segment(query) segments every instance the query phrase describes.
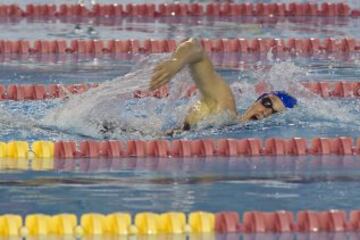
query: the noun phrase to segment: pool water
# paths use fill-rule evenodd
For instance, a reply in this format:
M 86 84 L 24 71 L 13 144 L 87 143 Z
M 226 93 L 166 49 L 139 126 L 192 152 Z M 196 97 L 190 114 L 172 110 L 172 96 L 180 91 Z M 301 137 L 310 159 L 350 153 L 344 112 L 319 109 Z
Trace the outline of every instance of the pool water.
M 107 213 L 121 211 L 133 213 L 144 211 L 164 212 L 169 211 L 189 212 L 199 210 L 214 212 L 228 210 L 242 212 L 251 210 L 268 211 L 284 210 L 297 211 L 305 209 L 326 210 L 333 208 L 348 210 L 359 208 L 360 167 L 358 156 L 305 156 L 301 157 L 162 158 L 83 159 L 63 160 L 14 160 L 4 159 L 0 161 L 0 214 L 9 213 L 21 214 L 40 213 L 51 214 L 68 212 L 80 215 L 87 212 Z M 106 86 L 78 96 L 72 96 L 68 99 L 57 99 L 41 101 L 0 101 L 0 141 L 21 140 L 101 139 L 105 138 L 88 120 L 94 117 L 116 117 L 120 123 L 134 130 L 130 132 L 117 132 L 109 137 L 123 140 L 166 138 L 161 133 L 179 123 L 186 107 L 193 99 L 168 98 L 164 99 L 151 98 L 135 99 L 130 97 L 133 90 L 143 89 L 156 61 L 165 58 L 166 54 L 127 54 L 96 56 L 71 54 L 59 55 L 36 54 L 32 55 L 0 55 L 0 84 L 101 83 Z M 349 37 L 358 38 L 359 18 L 334 18 L 258 19 L 188 17 L 183 19 L 162 18 L 152 21 L 142 18 L 109 19 L 55 20 L 34 19 L 0 20 L 1 31 L 0 39 L 68 39 L 88 38 L 97 39 L 127 38 L 146 39 L 181 39 L 191 36 L 206 38 L 240 37 L 247 38 L 267 37 L 286 38 L 332 37 L 336 38 Z M 301 82 L 334 81 L 358 81 L 360 76 L 359 54 L 321 54 L 314 56 L 304 56 L 293 54 L 278 56 L 270 54 L 250 55 L 234 53 L 211 53 L 216 70 L 230 83 L 236 95 L 238 111 L 243 112 L 249 104 L 257 98 L 254 88 L 255 84 L 262 81 L 272 84 L 278 89 L 299 88 Z M 314 136 L 330 137 L 347 136 L 357 139 L 360 135 L 360 106 L 356 98 L 323 98 L 310 94 L 304 89 L 298 89 L 299 107 L 282 114 L 258 122 L 221 126 L 205 127 L 182 134 L 177 138 L 237 138 L 302 137 L 310 141 Z M 192 82 L 185 71 L 171 87 L 175 93 L 180 80 Z M 123 90 L 127 97 L 113 98 L 117 89 Z M 110 87 L 110 98 L 96 99 L 107 94 L 106 87 Z M 137 132 L 136 129 L 156 129 L 152 132 Z M 87 32 L 90 25 L 96 32 Z M 88 108 L 90 113 L 81 113 Z M 172 110 L 177 107 L 181 113 Z M 81 31 L 75 31 L 78 25 Z M 298 237 L 290 235 L 289 239 Z
M 230 83 L 236 96 L 239 112 L 243 112 L 250 103 L 256 99 L 257 95 L 254 91 L 254 84 L 264 80 L 282 89 L 304 82 L 330 81 L 358 81 L 360 74 L 359 68 L 358 55 L 340 56 L 325 55 L 313 57 L 295 56 L 278 59 L 261 56 L 255 57 L 232 54 L 214 53 L 211 56 L 219 73 Z M 179 136 L 189 138 L 218 138 L 222 137 L 237 138 L 257 137 L 263 139 L 275 136 L 289 138 L 296 136 L 310 139 L 317 136 L 349 136 L 355 138 L 359 137 L 359 126 L 357 121 L 360 111 L 357 98 L 333 98 L 323 99 L 315 95 L 312 99 L 299 95 L 301 108 L 288 111 L 284 114 L 258 122 L 251 122 L 247 124 L 238 124 L 222 127 L 205 128 L 200 131 L 193 131 Z M 150 58 L 156 56 L 162 58 L 163 54 L 154 55 L 134 54 L 136 55 L 104 56 L 97 57 L 85 56 L 64 56 L 64 59 L 50 62 L 40 61 L 34 56 L 18 59 L 13 56 L 6 57 L 0 66 L 0 80 L 2 84 L 21 84 L 40 83 L 44 84 L 59 83 L 66 84 L 91 82 L 96 83 L 106 82 L 123 88 L 121 81 L 127 81 L 126 78 L 117 80 L 117 77 L 132 72 L 133 66 L 140 62 L 145 62 Z M 77 131 L 77 125 L 72 125 L 74 115 L 68 116 L 62 112 L 62 108 L 69 100 L 56 99 L 43 101 L 1 101 L 0 105 L 4 112 L 0 126 L 2 130 L 2 139 L 6 141 L 13 139 L 32 140 L 41 139 L 48 140 L 93 138 L 100 139 L 105 138 L 95 130 L 88 129 Z M 173 116 L 173 120 L 169 120 L 168 108 L 180 104 L 181 108 L 190 104 L 181 100 L 176 101 L 149 97 L 142 99 L 120 99 L 113 105 L 110 117 L 114 117 L 123 124 L 134 128 L 155 128 L 153 123 L 158 122 L 158 132 L 147 135 L 119 132 L 109 137 L 120 139 L 157 138 L 165 136 L 160 132 L 176 126 L 176 121 L 181 121 L 182 116 Z M 62 124 L 59 131 L 55 129 L 51 130 L 40 128 L 32 129 L 33 125 L 26 123 L 30 119 L 34 121 L 52 114 L 56 114 L 56 118 L 47 119 L 45 124 L 50 125 Z M 100 103 L 87 101 L 86 104 L 93 108 L 98 104 L 102 111 L 108 112 L 106 106 L 114 101 L 106 99 Z M 82 98 L 75 98 L 71 106 L 78 106 Z M 137 77 L 130 78 L 129 82 L 136 87 Z M 188 74 L 186 79 L 176 80 L 191 82 Z M 237 67 L 226 67 L 232 62 Z M 82 123 L 88 124 L 87 119 L 83 119 Z M 321 106 L 321 111 L 313 112 Z M 98 115 L 100 109 L 93 114 Z M 149 122 L 150 117 L 154 122 Z M 135 117 L 137 122 L 133 123 Z M 176 84 L 172 89 L 176 89 Z M 62 117 L 57 116 L 61 113 Z
M 43 160 L 34 160 L 30 163 L 24 160 L 12 165 L 13 170 L 3 170 L 0 185 L 2 194 L 1 213 L 7 213 L 8 209 L 17 214 L 28 214 L 38 212 L 53 214 L 61 212 L 69 212 L 80 214 L 87 212 L 111 213 L 117 210 L 134 213 L 145 211 L 165 212 L 173 210 L 187 212 L 202 210 L 215 212 L 227 210 L 232 210 L 240 212 L 256 210 L 263 211 L 273 211 L 281 209 L 296 211 L 306 209 L 327 210 L 332 208 L 350 210 L 360 207 L 358 200 L 359 194 L 356 190 L 359 186 L 359 163 L 357 157 L 319 156 L 317 157 L 290 157 L 210 158 L 182 159 L 148 158 L 56 160 L 50 164 Z
M 48 40 L 65 38 L 70 39 L 170 39 L 182 40 L 187 37 L 218 38 L 320 38 L 338 38 L 351 36 L 355 38 L 359 38 L 359 33 L 357 30 L 360 24 L 359 18 L 337 17 L 329 18 L 325 17 L 189 17 L 164 17 L 160 18 L 142 17 L 133 17 L 121 18 L 117 17 L 109 18 L 104 17 L 92 18 L 48 18 L 19 18 L 3 19 L 0 24 L 3 29 L 2 38 L 15 40 L 20 39 L 48 39 Z M 32 31 L 36 31 L 37 35 L 28 33 Z

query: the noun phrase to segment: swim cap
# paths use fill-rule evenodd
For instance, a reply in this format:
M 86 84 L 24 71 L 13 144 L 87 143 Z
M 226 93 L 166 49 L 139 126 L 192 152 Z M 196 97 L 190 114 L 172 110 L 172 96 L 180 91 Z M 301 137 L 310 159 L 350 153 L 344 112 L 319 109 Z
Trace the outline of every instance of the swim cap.
M 272 91 L 271 93 L 278 97 L 282 102 L 286 108 L 293 108 L 297 103 L 297 99 L 294 97 L 288 94 L 287 92 L 283 91 Z
M 294 97 L 288 94 L 287 92 L 283 91 L 273 91 L 269 93 L 265 93 L 260 96 L 257 100 L 258 100 L 270 94 L 272 94 L 276 96 L 282 101 L 283 105 L 287 108 L 293 108 L 297 103 L 297 99 Z

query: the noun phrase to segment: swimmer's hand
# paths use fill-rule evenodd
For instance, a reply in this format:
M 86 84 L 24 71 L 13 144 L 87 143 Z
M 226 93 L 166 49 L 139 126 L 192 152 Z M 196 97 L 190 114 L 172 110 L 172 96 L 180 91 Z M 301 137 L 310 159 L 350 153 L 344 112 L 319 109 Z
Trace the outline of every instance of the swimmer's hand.
M 160 87 L 169 82 L 174 75 L 182 68 L 182 64 L 178 59 L 174 58 L 167 60 L 157 65 L 154 69 L 150 84 L 150 88 L 148 88 L 152 91 L 155 90 Z

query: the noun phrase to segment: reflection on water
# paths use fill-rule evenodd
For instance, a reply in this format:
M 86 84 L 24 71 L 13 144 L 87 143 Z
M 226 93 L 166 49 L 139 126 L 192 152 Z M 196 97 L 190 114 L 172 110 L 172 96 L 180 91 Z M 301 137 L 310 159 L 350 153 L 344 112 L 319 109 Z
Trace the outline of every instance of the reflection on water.
M 135 158 L 113 159 L 82 159 L 50 160 L 46 159 L 22 160 L 5 160 L 17 164 L 4 166 L 0 173 L 0 214 L 9 213 L 9 209 L 14 213 L 23 215 L 36 212 L 50 214 L 66 212 L 74 213 L 79 215 L 88 212 L 106 213 L 120 211 L 135 213 L 142 211 L 152 211 L 156 212 L 175 211 L 189 212 L 198 210 L 213 211 L 234 210 L 240 213 L 254 209 L 265 211 L 273 211 L 281 209 L 296 211 L 303 209 L 325 210 L 332 208 L 350 210 L 360 207 L 358 200 L 359 192 L 354 190 L 360 188 L 360 163 L 357 156 L 307 156 L 303 157 L 283 157 L 195 158 Z
M 313 156 L 310 155 L 306 156 L 272 156 L 250 157 L 241 156 L 237 157 L 199 157 L 191 158 L 187 157 L 181 158 L 161 158 L 153 157 L 139 158 L 135 157 L 113 158 L 89 158 L 67 159 L 49 159 L 45 158 L 23 159 L 0 159 L 0 173 L 24 171 L 47 171 L 76 172 L 80 173 L 103 172 L 113 172 L 130 170 L 145 171 L 152 171 L 166 173 L 170 173 L 175 170 L 187 173 L 202 173 L 211 172 L 221 176 L 224 173 L 233 172 L 242 173 L 242 177 L 246 177 L 250 172 L 270 172 L 275 173 L 284 171 L 306 175 L 323 171 L 337 171 L 356 170 L 360 168 L 360 162 L 357 156 L 346 155 L 342 156 L 332 155 Z

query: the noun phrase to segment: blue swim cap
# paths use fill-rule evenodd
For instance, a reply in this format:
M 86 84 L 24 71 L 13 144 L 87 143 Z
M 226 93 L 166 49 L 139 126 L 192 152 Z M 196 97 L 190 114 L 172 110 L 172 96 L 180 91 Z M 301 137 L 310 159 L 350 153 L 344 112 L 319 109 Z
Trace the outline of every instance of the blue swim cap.
M 297 103 L 297 99 L 294 97 L 288 94 L 287 92 L 283 91 L 270 91 L 272 92 L 262 94 L 256 101 L 257 101 L 262 98 L 270 94 L 272 94 L 276 96 L 282 101 L 283 105 L 287 108 L 293 108 Z
M 283 91 L 272 91 L 271 93 L 278 97 L 282 102 L 286 108 L 293 108 L 297 103 L 297 99 L 294 97 L 288 94 L 287 92 Z

